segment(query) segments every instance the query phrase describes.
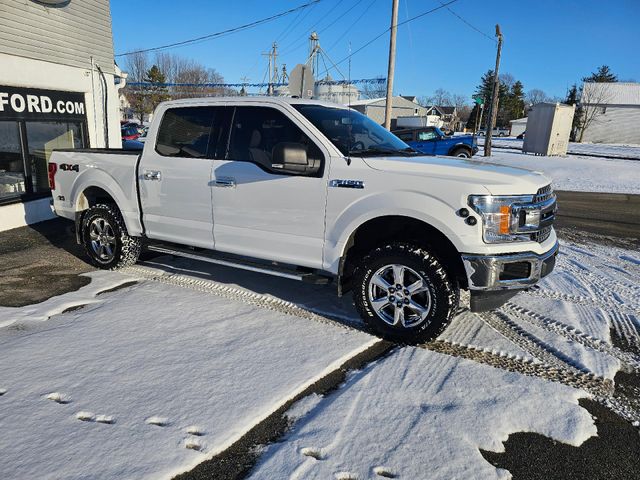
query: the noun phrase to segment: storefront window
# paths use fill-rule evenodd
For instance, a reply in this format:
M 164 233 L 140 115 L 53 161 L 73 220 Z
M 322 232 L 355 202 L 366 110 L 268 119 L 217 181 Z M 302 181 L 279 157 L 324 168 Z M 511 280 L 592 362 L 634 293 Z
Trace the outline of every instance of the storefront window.
M 11 121 L 0 121 L 0 200 L 21 195 L 25 193 L 25 179 L 20 138 L 19 123 Z
M 34 193 L 46 192 L 49 190 L 48 179 L 48 163 L 51 153 L 54 149 L 83 148 L 84 144 L 84 138 L 82 130 L 82 123 L 78 122 L 54 122 L 26 121 L 26 133 L 28 149 L 28 162 L 30 166 Z

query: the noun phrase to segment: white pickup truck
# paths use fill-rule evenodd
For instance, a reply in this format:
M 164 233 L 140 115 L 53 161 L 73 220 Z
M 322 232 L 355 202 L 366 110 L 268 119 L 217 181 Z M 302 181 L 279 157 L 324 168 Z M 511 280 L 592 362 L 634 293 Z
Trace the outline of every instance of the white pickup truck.
M 49 170 L 55 212 L 76 222 L 77 237 L 94 265 L 111 270 L 136 263 L 142 248 L 309 281 L 336 281 L 339 296 L 352 289 L 356 307 L 369 328 L 384 336 L 411 343 L 435 337 L 458 309 L 460 288 L 470 290 L 470 309 L 476 312 L 496 308 L 520 290 L 532 286 L 553 269 L 558 245 L 552 225 L 557 204 L 548 179 L 538 173 L 458 158 L 422 156 L 366 116 L 342 106 L 313 100 L 241 97 L 179 100 L 162 103 L 157 110 L 142 152 L 115 150 L 57 150 L 51 155 Z

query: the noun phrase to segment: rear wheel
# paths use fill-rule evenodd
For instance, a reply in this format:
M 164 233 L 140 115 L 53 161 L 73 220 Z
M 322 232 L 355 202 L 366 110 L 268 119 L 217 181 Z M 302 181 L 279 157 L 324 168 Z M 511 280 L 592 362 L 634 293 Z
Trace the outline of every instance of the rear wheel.
M 427 250 L 408 244 L 397 243 L 377 248 L 364 258 L 355 273 L 354 302 L 365 323 L 376 333 L 389 339 L 410 343 L 422 342 L 437 336 L 449 322 L 458 306 L 459 291 L 457 283 L 449 274 L 437 258 Z
M 140 238 L 129 236 L 121 214 L 117 207 L 107 204 L 99 204 L 89 208 L 82 218 L 82 237 L 85 250 L 92 264 L 103 269 L 117 269 L 135 264 L 140 254 L 142 243 Z

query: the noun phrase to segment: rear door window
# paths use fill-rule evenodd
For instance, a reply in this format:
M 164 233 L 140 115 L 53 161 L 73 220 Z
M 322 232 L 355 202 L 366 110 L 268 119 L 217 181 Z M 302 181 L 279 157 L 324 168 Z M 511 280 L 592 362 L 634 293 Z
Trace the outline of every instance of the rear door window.
M 156 151 L 161 155 L 171 157 L 204 158 L 214 158 L 220 134 L 220 118 L 224 109 L 220 107 L 183 107 L 170 109 L 165 112 L 159 128 L 156 143 Z

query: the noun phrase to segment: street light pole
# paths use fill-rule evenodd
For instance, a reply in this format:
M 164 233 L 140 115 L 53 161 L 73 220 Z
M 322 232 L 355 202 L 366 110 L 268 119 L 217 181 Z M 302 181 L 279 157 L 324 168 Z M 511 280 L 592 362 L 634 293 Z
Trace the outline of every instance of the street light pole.
M 490 105 L 490 109 L 487 116 L 487 125 L 485 137 L 484 152 L 485 157 L 491 156 L 492 138 L 493 130 L 496 122 L 499 99 L 499 71 L 502 43 L 503 39 L 499 25 L 496 25 L 496 37 L 498 38 L 496 62 L 494 73 L 494 79 L 491 104 Z
M 395 66 L 396 42 L 398 11 L 398 0 L 392 0 L 392 17 L 390 31 L 390 41 L 388 66 L 387 85 L 386 93 L 385 116 L 384 127 L 389 131 L 391 126 L 392 104 L 393 87 Z

